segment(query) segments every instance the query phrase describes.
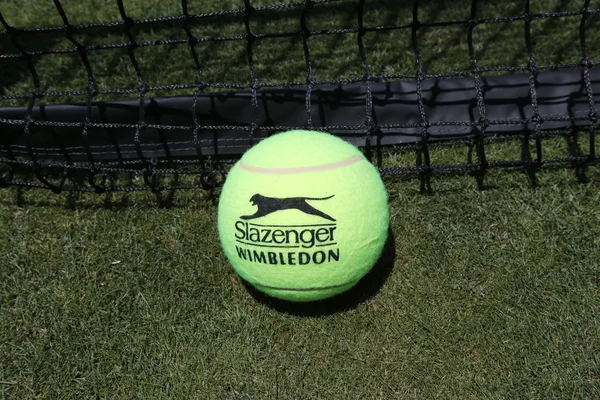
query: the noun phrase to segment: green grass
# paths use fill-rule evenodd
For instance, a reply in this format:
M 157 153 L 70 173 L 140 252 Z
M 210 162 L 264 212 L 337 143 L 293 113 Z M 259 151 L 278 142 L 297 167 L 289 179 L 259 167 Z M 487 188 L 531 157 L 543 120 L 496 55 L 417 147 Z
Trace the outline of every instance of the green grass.
M 177 192 L 169 209 L 159 207 L 151 194 L 100 197 L 59 195 L 11 190 L 2 193 L 0 233 L 2 241 L 0 353 L 2 357 L 2 394 L 13 398 L 152 397 L 193 398 L 374 398 L 534 398 L 599 397 L 600 339 L 599 195 L 597 169 L 592 182 L 580 185 L 569 170 L 542 172 L 538 189 L 532 189 L 523 175 L 498 173 L 495 189 L 480 191 L 469 176 L 438 183 L 435 194 L 422 196 L 413 182 L 385 181 L 389 189 L 395 252 L 392 271 L 370 283 L 380 290 L 362 302 L 347 308 L 344 302 L 307 307 L 289 307 L 257 301 L 240 282 L 219 249 L 214 203 L 202 192 Z
M 600 168 L 591 165 L 579 179 L 568 165 L 541 169 L 534 184 L 520 171 L 489 171 L 483 190 L 471 176 L 434 175 L 431 194 L 421 193 L 417 179 L 387 178 L 392 236 L 383 260 L 355 291 L 332 301 L 302 306 L 269 301 L 242 284 L 220 250 L 216 225 L 217 191 L 179 191 L 158 196 L 148 193 L 87 195 L 12 188 L 0 191 L 0 399 L 163 398 L 234 399 L 338 398 L 361 399 L 498 398 L 555 399 L 600 397 Z M 145 78 L 152 84 L 194 81 L 194 67 L 186 47 L 155 46 L 136 50 Z M 362 75 L 355 34 L 347 38 L 340 36 L 314 38 L 315 75 L 320 79 Z M 269 81 L 303 79 L 304 68 L 301 41 L 276 40 L 256 46 L 258 77 Z M 523 41 L 508 40 L 522 34 L 523 23 L 476 28 L 476 50 L 483 66 L 523 63 Z M 364 37 L 373 73 L 414 73 L 414 58 L 404 33 L 396 31 Z M 424 63 L 431 73 L 465 67 L 466 31 L 429 29 L 421 34 Z M 231 42 L 205 45 L 198 53 L 208 81 L 248 83 L 244 44 Z M 45 89 L 64 90 L 86 87 L 87 78 L 76 55 L 42 58 L 36 65 Z M 532 27 L 546 62 L 569 62 L 577 58 L 577 33 L 571 21 L 565 30 L 553 23 Z M 50 2 L 7 0 L 0 7 L 8 23 L 23 27 L 61 24 Z M 123 50 L 93 55 L 94 69 L 100 87 L 135 87 L 137 82 Z M 62 1 L 75 24 L 120 19 L 115 4 L 96 1 L 90 9 L 78 1 Z M 368 2 L 365 24 L 400 24 L 410 20 L 411 5 L 388 2 Z M 177 1 L 126 1 L 127 12 L 137 18 L 180 13 Z M 32 85 L 23 67 L 11 62 L 0 65 L 5 93 L 27 93 Z M 422 21 L 463 19 L 467 9 L 462 3 L 424 2 Z M 339 7 L 333 15 L 314 13 L 308 24 L 333 29 L 356 24 L 348 7 Z M 235 34 L 244 28 L 237 17 L 196 26 L 198 35 Z M 258 31 L 298 30 L 299 13 L 256 21 Z M 521 13 L 521 2 L 481 2 L 481 19 Z M 464 148 L 435 148 L 430 153 L 435 166 L 465 162 Z M 490 144 L 487 155 L 490 161 L 520 158 L 519 142 Z M 190 13 L 241 7 L 242 2 L 190 1 Z M 561 139 L 543 139 L 546 157 L 566 156 L 566 143 Z M 414 166 L 414 153 L 387 154 L 384 166 Z M 545 0 L 535 6 L 545 10 L 577 9 L 581 4 Z M 138 33 L 148 39 L 181 35 L 180 28 L 160 31 L 144 30 Z M 90 43 L 113 42 L 119 34 L 85 37 Z M 65 45 L 60 37 L 36 45 Z M 598 43 L 598 30 L 592 30 L 591 39 Z

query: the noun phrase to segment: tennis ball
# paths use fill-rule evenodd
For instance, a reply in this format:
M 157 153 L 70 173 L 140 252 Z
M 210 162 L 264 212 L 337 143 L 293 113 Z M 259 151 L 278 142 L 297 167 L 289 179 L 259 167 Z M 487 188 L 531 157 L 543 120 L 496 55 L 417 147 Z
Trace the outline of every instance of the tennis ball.
M 285 300 L 302 302 L 324 299 L 350 289 L 370 270 L 382 253 L 388 230 L 388 216 L 387 193 L 377 170 L 355 146 L 327 133 L 301 130 L 277 134 L 263 140 L 246 152 L 230 171 L 221 192 L 218 209 L 218 229 L 224 252 L 238 274 L 259 290 L 271 296 Z

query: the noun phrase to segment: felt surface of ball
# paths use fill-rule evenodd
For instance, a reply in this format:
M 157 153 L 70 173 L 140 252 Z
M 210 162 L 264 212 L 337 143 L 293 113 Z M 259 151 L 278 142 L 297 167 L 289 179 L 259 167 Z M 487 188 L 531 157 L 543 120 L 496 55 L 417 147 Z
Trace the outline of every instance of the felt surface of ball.
M 246 152 L 230 171 L 221 192 L 218 209 L 218 230 L 224 252 L 237 273 L 259 290 L 274 297 L 291 301 L 311 301 L 327 298 L 350 289 L 371 269 L 381 255 L 387 236 L 389 215 L 386 190 L 377 170 L 355 146 L 330 134 L 312 131 L 297 130 L 277 134 L 263 140 Z

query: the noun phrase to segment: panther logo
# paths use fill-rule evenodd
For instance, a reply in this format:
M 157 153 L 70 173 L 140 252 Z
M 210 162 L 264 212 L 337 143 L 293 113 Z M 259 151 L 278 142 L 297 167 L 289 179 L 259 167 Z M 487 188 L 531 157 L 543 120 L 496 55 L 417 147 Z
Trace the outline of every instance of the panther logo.
M 323 212 L 310 205 L 307 201 L 322 201 L 334 197 L 334 195 L 321 198 L 300 197 L 282 198 L 274 198 L 258 194 L 254 194 L 249 200 L 253 205 L 258 207 L 257 211 L 251 215 L 242 216 L 239 218 L 246 220 L 254 219 L 262 217 L 278 211 L 292 209 L 296 209 L 310 215 L 313 215 L 321 217 L 330 221 L 335 221 L 335 219 Z

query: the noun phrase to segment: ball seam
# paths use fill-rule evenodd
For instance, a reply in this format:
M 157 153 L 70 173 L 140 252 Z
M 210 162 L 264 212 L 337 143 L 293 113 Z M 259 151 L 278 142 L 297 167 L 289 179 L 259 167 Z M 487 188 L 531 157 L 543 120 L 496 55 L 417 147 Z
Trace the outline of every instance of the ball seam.
M 288 167 L 275 167 L 271 168 L 267 167 L 259 167 L 246 164 L 242 161 L 239 162 L 239 167 L 245 171 L 263 174 L 278 175 L 304 173 L 328 171 L 349 166 L 366 159 L 359 155 L 358 155 L 346 159 L 330 163 L 310 166 Z
M 327 290 L 334 289 L 346 286 L 352 284 L 356 284 L 361 279 L 357 279 L 359 280 L 350 281 L 343 284 L 337 285 L 319 287 L 303 288 L 288 288 L 265 285 L 257 283 L 251 282 L 254 286 L 263 288 L 268 289 L 276 290 L 291 291 L 300 291 L 298 292 L 307 291 L 314 291 Z

